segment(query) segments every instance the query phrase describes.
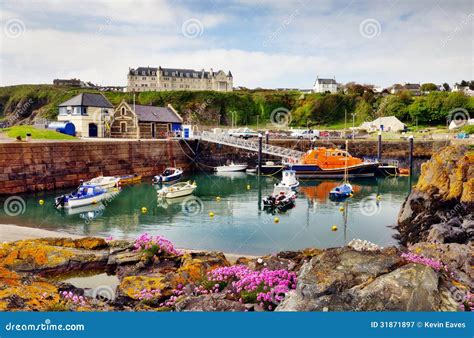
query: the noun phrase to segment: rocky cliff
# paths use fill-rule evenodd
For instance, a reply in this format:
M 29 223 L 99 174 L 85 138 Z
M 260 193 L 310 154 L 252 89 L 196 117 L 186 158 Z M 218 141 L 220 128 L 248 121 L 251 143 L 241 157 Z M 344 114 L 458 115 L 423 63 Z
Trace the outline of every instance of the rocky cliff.
M 471 243 L 474 235 L 474 152 L 469 150 L 467 146 L 449 146 L 440 150 L 427 162 L 422 165 L 419 181 L 401 208 L 398 219 L 398 227 L 402 244 L 412 244 L 423 241 L 442 243 Z

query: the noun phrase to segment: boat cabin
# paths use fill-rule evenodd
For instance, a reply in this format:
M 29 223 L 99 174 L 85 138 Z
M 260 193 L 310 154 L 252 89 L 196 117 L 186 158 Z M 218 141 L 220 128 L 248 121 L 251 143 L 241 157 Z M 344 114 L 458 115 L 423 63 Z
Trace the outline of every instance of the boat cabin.
M 301 164 L 315 164 L 325 169 L 338 168 L 344 167 L 347 165 L 348 167 L 360 164 L 364 162 L 360 159 L 352 156 L 344 150 L 331 148 L 320 147 L 307 151 L 303 156 L 300 161 Z
M 84 185 L 80 187 L 79 188 L 77 194 L 78 197 L 84 196 L 94 196 L 102 194 L 104 191 L 104 189 L 102 187 L 94 185 Z

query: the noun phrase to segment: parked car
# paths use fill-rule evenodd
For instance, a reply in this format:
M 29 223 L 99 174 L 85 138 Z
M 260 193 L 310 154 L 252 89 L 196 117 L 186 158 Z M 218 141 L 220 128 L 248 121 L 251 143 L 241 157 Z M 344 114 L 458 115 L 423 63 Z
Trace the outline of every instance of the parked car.
M 232 130 L 231 130 L 227 133 L 231 136 L 246 139 L 253 137 L 258 137 L 258 132 L 252 130 L 248 128 L 240 128 Z
M 294 131 L 291 133 L 291 137 L 301 139 L 319 139 L 320 135 L 320 132 L 316 130 L 301 130 L 299 131 Z

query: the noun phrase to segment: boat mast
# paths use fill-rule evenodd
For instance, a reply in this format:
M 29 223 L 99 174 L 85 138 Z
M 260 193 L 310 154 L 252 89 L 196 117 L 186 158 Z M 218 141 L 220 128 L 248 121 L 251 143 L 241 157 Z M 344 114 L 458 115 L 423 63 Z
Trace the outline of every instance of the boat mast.
M 344 178 L 344 183 L 348 183 L 348 140 L 346 139 L 345 142 L 345 161 Z M 347 129 L 346 131 L 347 123 L 347 109 L 345 109 L 345 115 L 344 134 L 345 139 L 346 137 L 346 135 Z

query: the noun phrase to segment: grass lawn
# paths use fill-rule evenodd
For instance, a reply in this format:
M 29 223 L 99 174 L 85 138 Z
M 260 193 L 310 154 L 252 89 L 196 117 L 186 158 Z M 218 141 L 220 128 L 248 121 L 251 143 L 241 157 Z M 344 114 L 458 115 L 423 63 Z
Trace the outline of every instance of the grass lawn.
M 60 133 L 55 131 L 44 129 L 38 129 L 32 126 L 23 125 L 21 126 L 15 126 L 7 128 L 1 129 L 0 128 L 0 132 L 5 133 L 8 137 L 13 138 L 17 138 L 15 137 L 21 136 L 22 140 L 26 138 L 26 134 L 30 134 L 33 140 L 37 139 L 52 140 L 75 140 L 76 138 L 71 136 Z

